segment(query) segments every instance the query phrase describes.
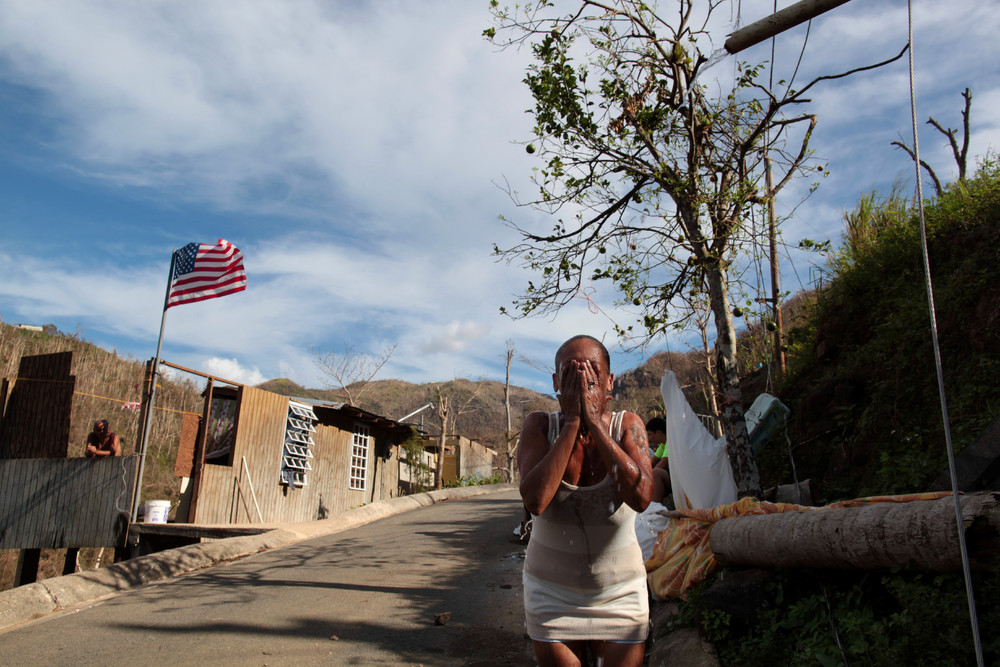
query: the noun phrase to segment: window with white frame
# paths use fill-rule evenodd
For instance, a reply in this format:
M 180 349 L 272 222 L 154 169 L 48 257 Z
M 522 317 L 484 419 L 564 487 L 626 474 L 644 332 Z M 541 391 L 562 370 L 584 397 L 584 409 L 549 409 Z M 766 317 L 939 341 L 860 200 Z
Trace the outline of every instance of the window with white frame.
M 316 432 L 315 423 L 318 419 L 310 406 L 290 400 L 285 435 L 282 451 L 282 460 L 280 474 L 280 482 L 291 487 L 305 486 L 308 482 L 307 474 L 312 468 L 310 459 L 314 458 L 310 448 L 314 445 L 311 435 Z
M 368 457 L 371 441 L 370 429 L 366 426 L 361 424 L 356 424 L 353 432 L 350 467 L 349 490 L 366 491 Z

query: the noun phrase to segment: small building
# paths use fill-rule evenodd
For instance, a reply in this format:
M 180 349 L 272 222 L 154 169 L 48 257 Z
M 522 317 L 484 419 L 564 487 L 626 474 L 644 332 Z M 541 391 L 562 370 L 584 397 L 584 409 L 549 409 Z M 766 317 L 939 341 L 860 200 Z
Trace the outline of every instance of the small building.
M 451 435 L 446 438 L 442 477 L 444 484 L 468 477 L 491 477 L 497 469 L 497 451 L 461 435 Z M 436 455 L 439 445 L 439 436 L 423 436 L 424 451 L 422 460 L 425 466 L 433 470 L 436 464 Z M 405 472 L 406 462 L 404 458 L 400 474 L 401 485 L 406 489 L 411 477 Z M 432 483 L 433 475 L 429 477 Z
M 399 494 L 399 445 L 411 437 L 411 427 L 343 403 L 288 397 L 246 385 L 216 386 L 209 381 L 203 415 L 182 434 L 175 474 L 189 478 L 176 521 L 203 524 L 236 524 L 294 522 L 323 519 L 340 512 Z

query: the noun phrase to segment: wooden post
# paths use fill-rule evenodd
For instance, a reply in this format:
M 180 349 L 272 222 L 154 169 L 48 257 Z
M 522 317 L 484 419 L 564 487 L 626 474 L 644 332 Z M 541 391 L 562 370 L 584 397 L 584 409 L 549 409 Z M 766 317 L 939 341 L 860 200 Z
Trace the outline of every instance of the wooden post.
M 15 576 L 15 585 L 20 586 L 33 583 L 37 580 L 41 549 L 33 548 L 35 549 L 21 549 L 18 558 Z
M 66 550 L 66 552 L 62 574 L 65 575 L 76 573 L 79 552 L 79 548 L 75 547 L 71 547 Z
M 255 493 L 250 472 L 246 462 L 246 457 L 242 456 L 242 468 L 247 477 L 251 495 L 258 518 L 259 522 L 263 523 L 262 515 Z
M 146 420 L 146 411 L 150 409 L 149 401 L 150 385 L 152 378 L 152 371 L 153 359 L 148 359 L 145 364 L 144 377 L 140 399 L 139 422 L 137 429 L 136 440 L 135 440 L 137 448 L 143 440 Z
M 770 266 L 770 272 L 772 291 L 771 300 L 773 321 L 775 325 L 774 338 L 774 356 L 776 367 L 776 379 L 780 381 L 785 371 L 785 357 L 783 349 L 783 326 L 780 299 L 780 280 L 778 266 L 776 235 L 775 206 L 773 196 L 768 196 L 768 223 Z M 773 186 L 771 162 L 769 156 L 764 155 L 766 188 L 770 194 Z
M 9 391 L 9 379 L 4 377 L 0 383 L 0 433 L 2 433 L 2 422 L 5 411 L 7 398 Z
M 801 1 L 732 33 L 726 41 L 724 47 L 728 53 L 734 54 L 787 30 L 845 3 L 850 0 L 801 0 Z
M 214 386 L 214 379 L 209 377 L 205 392 L 205 399 L 199 432 L 195 447 L 191 481 L 192 487 L 188 518 L 188 523 L 194 523 L 197 515 L 197 509 L 204 463 L 205 448 L 210 417 Z

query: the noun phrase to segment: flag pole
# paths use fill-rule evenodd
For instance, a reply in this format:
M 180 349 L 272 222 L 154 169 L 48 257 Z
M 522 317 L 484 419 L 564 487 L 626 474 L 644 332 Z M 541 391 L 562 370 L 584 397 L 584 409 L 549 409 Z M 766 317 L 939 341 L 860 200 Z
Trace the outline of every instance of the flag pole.
M 151 371 L 149 392 L 140 445 L 136 487 L 133 499 L 131 517 L 132 523 L 137 521 L 140 496 L 149 435 L 151 429 L 158 372 L 161 354 L 165 320 L 176 260 L 176 249 L 172 253 L 160 329 L 156 353 Z

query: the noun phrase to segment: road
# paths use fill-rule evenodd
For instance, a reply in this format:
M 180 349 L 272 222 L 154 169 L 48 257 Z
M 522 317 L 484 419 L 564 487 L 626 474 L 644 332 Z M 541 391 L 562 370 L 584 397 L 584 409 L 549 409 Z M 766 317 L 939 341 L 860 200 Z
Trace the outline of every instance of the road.
M 521 505 L 516 490 L 437 504 L 384 519 L 361 527 L 277 549 L 186 576 L 143 587 L 77 609 L 60 612 L 0 634 L 0 663 L 7 665 L 315 665 L 533 665 L 532 651 L 524 634 L 521 582 L 523 547 L 511 542 L 512 530 L 520 519 Z M 437 614 L 451 612 L 448 624 L 435 625 Z

